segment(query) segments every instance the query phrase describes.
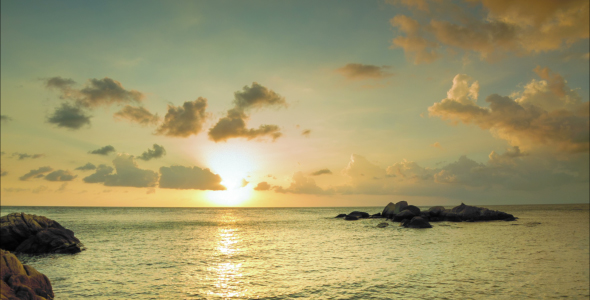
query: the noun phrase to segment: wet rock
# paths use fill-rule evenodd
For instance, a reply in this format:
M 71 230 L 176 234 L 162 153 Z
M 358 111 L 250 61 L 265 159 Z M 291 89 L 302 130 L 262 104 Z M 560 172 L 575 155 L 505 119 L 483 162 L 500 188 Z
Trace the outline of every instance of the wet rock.
M 439 217 L 447 210 L 442 206 L 433 206 L 435 207 L 430 207 L 427 211 L 428 215 L 431 217 Z
M 344 218 L 344 220 L 350 220 L 348 221 L 352 220 L 356 220 L 360 219 L 356 216 L 346 215 Z
M 402 224 L 403 227 L 408 228 L 432 228 L 431 224 L 426 220 L 422 217 L 416 216 L 409 220 L 404 221 Z
M 38 300 L 49 300 L 54 299 L 54 295 L 51 284 L 48 278 L 29 265 L 23 265 L 14 254 L 0 249 L 0 298 L 3 300 L 19 300 L 23 299 Z
M 478 221 L 501 220 L 515 220 L 514 216 L 510 214 L 485 208 L 466 205 L 462 203 L 462 204 L 451 209 L 451 213 L 456 214 L 461 220 L 466 221 Z
M 421 214 L 421 210 L 417 207 L 413 205 L 409 205 L 405 207 L 404 210 L 408 210 L 412 212 L 415 216 L 420 216 Z
M 75 237 L 73 232 L 65 228 L 55 221 L 42 216 L 33 215 L 22 213 L 13 213 L 0 218 L 0 248 L 10 251 L 33 254 L 52 253 L 77 253 L 85 249 L 82 243 Z
M 354 211 L 347 215 L 350 216 L 354 216 L 358 218 L 368 218 L 371 216 L 368 213 L 364 212 L 356 211 Z
M 403 210 L 403 211 L 397 214 L 393 217 L 393 221 L 399 222 L 407 219 L 411 219 L 417 215 L 412 212 L 413 211 L 407 210 Z
M 382 216 L 386 218 L 390 218 L 404 210 L 404 208 L 408 206 L 408 203 L 405 201 L 400 201 L 396 203 L 395 204 L 391 202 L 385 207 L 382 213 Z
M 345 214 L 340 214 L 335 217 L 336 218 L 343 218 L 347 215 Z
M 371 218 L 382 218 L 384 217 L 380 214 L 382 213 L 376 213 L 378 214 L 374 214 L 369 217 Z
M 376 226 L 379 228 L 384 228 L 389 226 L 389 223 L 385 222 L 381 222 L 383 223 L 380 223 Z

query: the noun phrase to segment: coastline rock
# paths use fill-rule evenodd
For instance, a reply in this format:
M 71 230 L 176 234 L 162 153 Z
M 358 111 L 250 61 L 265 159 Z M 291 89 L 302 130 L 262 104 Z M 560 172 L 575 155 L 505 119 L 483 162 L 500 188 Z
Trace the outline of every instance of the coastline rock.
M 403 210 L 403 211 L 397 214 L 393 217 L 393 221 L 399 222 L 407 219 L 411 219 L 417 215 L 410 210 Z
M 10 251 L 33 254 L 54 253 L 77 253 L 85 249 L 83 245 L 74 235 L 73 231 L 66 229 L 57 222 L 42 216 L 33 215 L 22 213 L 13 213 L 0 218 L 0 248 Z
M 382 213 L 376 213 L 378 214 L 374 214 L 369 217 L 371 218 L 382 218 L 384 217 L 380 214 Z
M 356 216 L 346 215 L 344 218 L 344 220 L 350 220 L 348 221 L 352 220 L 356 220 L 360 219 Z
M 412 212 L 415 216 L 420 216 L 421 214 L 421 210 L 417 207 L 413 205 L 409 205 L 405 207 L 404 210 L 408 210 Z
M 336 218 L 343 218 L 347 215 L 345 214 L 340 214 L 335 217 Z
M 404 228 L 432 228 L 431 224 L 426 220 L 421 217 L 417 216 L 410 219 L 412 220 L 407 220 L 401 224 Z
M 391 218 L 395 215 L 398 214 L 405 209 L 408 205 L 409 204 L 405 201 L 400 201 L 396 203 L 395 204 L 391 202 L 385 207 L 382 213 L 382 216 L 386 218 Z
M 443 206 L 433 206 L 435 207 L 430 207 L 427 211 L 430 217 L 438 217 L 442 215 L 446 210 Z
M 466 221 L 477 221 L 500 220 L 509 220 L 507 221 L 515 220 L 514 216 L 510 214 L 485 208 L 466 205 L 464 203 L 460 203 L 462 204 L 451 209 L 451 213 L 455 213 L 461 220 Z
M 349 216 L 353 216 L 359 218 L 368 218 L 370 217 L 369 213 L 356 211 L 354 211 L 347 215 Z
M 49 300 L 54 299 L 54 295 L 51 284 L 48 278 L 29 265 L 23 265 L 14 254 L 0 249 L 0 298 L 8 300 L 19 300 L 23 299 L 40 300 Z

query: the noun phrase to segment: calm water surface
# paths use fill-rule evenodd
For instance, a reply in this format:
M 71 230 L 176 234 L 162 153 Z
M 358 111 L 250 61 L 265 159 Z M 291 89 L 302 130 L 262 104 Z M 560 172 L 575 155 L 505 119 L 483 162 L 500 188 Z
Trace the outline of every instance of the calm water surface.
M 571 205 L 485 206 L 513 214 L 520 218 L 515 222 L 496 221 L 483 223 L 433 223 L 433 229 L 404 229 L 391 222 L 388 228 L 376 228 L 382 219 L 347 221 L 333 218 L 338 214 L 359 210 L 373 214 L 382 211 L 381 207 L 357 208 L 111 208 L 37 207 L 2 207 L 1 215 L 18 212 L 48 216 L 73 231 L 88 249 L 76 255 L 19 256 L 23 262 L 31 265 L 50 278 L 57 299 L 282 299 L 305 298 L 335 299 L 515 299 L 590 298 L 589 204 Z

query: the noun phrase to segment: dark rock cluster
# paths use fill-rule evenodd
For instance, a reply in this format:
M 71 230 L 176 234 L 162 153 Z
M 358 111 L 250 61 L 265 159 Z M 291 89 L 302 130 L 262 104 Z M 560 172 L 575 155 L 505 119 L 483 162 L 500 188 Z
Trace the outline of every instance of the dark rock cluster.
M 29 265 L 23 265 L 16 256 L 9 252 L 0 249 L 0 298 L 3 300 L 22 300 L 26 299 L 35 300 L 49 300 L 54 299 L 54 295 L 51 284 L 48 278 Z
M 54 253 L 77 253 L 85 249 L 83 245 L 74 235 L 73 231 L 66 229 L 57 222 L 43 216 L 39 216 L 22 213 L 13 213 L 0 218 L 0 248 L 10 251 L 16 252 L 33 254 Z
M 409 204 L 405 201 L 401 201 L 396 203 L 390 203 L 383 209 L 382 213 L 370 216 L 373 218 L 378 217 L 390 219 L 395 222 L 400 222 L 400 225 L 406 228 L 432 228 L 430 222 L 448 221 L 455 222 L 469 222 L 497 220 L 514 221 L 515 217 L 510 214 L 485 208 L 462 204 L 451 209 L 447 209 L 442 206 L 434 206 L 425 211 L 421 211 L 418 207 Z M 360 218 L 369 218 L 369 214 L 355 211 L 347 215 L 345 214 L 338 215 L 337 217 L 343 217 L 347 220 L 357 220 Z M 377 226 L 381 228 L 386 226 Z

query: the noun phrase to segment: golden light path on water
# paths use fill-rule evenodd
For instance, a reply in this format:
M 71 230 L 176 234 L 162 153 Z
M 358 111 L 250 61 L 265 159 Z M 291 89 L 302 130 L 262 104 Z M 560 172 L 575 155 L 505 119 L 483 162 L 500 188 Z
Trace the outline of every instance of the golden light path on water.
M 217 257 L 215 264 L 208 268 L 208 273 L 217 275 L 214 279 L 216 291 L 209 291 L 209 295 L 220 297 L 224 299 L 230 298 L 243 297 L 245 292 L 241 290 L 242 282 L 242 262 L 233 262 L 232 257 L 239 255 L 243 255 L 247 249 L 240 247 L 241 241 L 240 230 L 236 225 L 238 219 L 233 212 L 228 210 L 221 218 L 221 223 L 218 229 L 217 236 L 218 239 L 215 256 Z

